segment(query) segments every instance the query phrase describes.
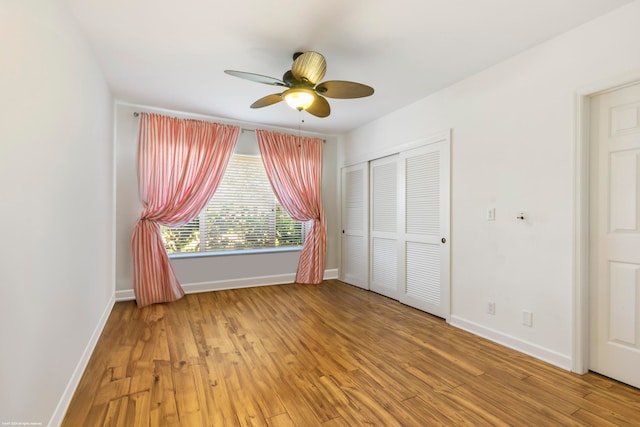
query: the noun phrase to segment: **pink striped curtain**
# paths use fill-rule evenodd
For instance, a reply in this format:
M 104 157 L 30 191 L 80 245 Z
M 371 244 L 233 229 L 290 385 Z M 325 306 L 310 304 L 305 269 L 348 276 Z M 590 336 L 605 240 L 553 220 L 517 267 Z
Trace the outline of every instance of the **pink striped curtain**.
M 265 168 L 274 192 L 282 205 L 293 219 L 300 221 L 313 221 L 301 253 L 295 282 L 307 284 L 317 284 L 322 283 L 326 260 L 326 223 L 321 198 L 322 140 L 318 138 L 302 138 L 291 135 L 272 132 L 257 129 L 256 134 Z
M 141 113 L 138 149 L 138 188 L 143 210 L 135 226 L 132 238 L 134 277 L 134 290 L 138 307 L 157 303 L 174 301 L 185 295 L 174 273 L 163 243 L 159 226 L 177 227 L 187 223 L 197 216 L 213 195 L 223 175 L 238 139 L 239 127 L 201 121 L 174 118 L 155 114 Z

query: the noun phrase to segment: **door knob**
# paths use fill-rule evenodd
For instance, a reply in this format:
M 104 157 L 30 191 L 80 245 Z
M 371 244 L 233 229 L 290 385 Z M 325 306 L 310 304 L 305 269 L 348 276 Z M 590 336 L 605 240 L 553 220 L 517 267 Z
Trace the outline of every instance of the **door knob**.
M 443 237 L 441 240 L 441 241 L 443 244 L 446 243 L 446 238 Z

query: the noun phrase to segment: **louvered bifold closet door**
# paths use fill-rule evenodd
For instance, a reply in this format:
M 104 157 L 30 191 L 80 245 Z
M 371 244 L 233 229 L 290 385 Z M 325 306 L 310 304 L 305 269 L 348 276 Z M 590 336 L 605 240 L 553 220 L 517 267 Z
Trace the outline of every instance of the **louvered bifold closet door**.
M 371 200 L 370 227 L 370 245 L 371 261 L 370 265 L 371 283 L 371 290 L 394 299 L 398 299 L 398 280 L 399 276 L 398 265 L 399 256 L 398 235 L 398 194 L 399 186 L 398 155 L 380 158 L 370 162 L 370 196 Z
M 400 206 L 400 225 L 399 242 L 402 249 L 400 253 L 400 291 L 399 300 L 406 304 L 446 319 L 449 319 L 449 247 L 448 240 L 449 218 L 449 145 L 447 140 L 400 153 L 399 163 L 402 178 L 400 192 L 403 202 Z
M 368 209 L 369 205 L 368 196 L 368 175 L 369 169 L 368 161 L 360 164 L 342 168 L 341 173 L 341 183 L 342 193 L 341 208 L 342 216 L 341 261 L 339 277 L 341 281 L 369 290 L 368 265 Z

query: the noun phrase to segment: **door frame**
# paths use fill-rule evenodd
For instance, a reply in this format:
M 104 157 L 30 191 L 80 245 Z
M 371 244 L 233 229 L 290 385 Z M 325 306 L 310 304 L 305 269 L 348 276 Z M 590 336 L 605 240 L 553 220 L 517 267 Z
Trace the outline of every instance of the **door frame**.
M 583 374 L 589 371 L 590 333 L 589 327 L 590 313 L 589 282 L 590 218 L 589 212 L 590 150 L 590 100 L 594 96 L 640 83 L 640 70 L 623 75 L 609 78 L 594 84 L 577 89 L 575 93 L 575 107 L 574 180 L 573 184 L 574 194 L 574 225 L 573 262 L 573 296 L 572 355 L 571 370 L 576 373 Z

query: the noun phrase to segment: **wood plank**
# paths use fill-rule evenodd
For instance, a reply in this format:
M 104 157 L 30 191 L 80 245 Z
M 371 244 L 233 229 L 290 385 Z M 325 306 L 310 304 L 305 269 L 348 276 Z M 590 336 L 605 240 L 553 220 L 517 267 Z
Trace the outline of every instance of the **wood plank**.
M 494 402 L 494 404 L 503 408 L 507 408 L 512 417 L 522 420 L 526 418 L 531 425 L 551 425 L 578 426 L 581 424 L 567 416 L 548 407 L 543 403 L 526 395 L 522 394 L 518 391 L 485 374 L 480 377 L 476 377 L 460 388 L 465 388 L 487 400 Z M 486 387 L 487 382 L 491 384 L 491 387 Z
M 179 425 L 179 420 L 175 396 L 175 387 L 173 383 L 171 362 L 158 360 L 154 364 L 154 383 L 151 389 L 151 401 L 149 417 L 151 425 Z
M 130 395 L 128 407 L 128 411 L 126 419 L 131 427 L 149 427 L 150 423 L 149 415 L 151 399 L 150 390 L 135 393 Z
M 295 427 L 293 421 L 287 413 L 280 414 L 267 419 L 268 427 Z
M 538 376 L 533 376 L 524 380 L 528 383 L 530 383 L 543 393 L 552 396 L 557 394 L 562 397 L 562 401 L 575 405 L 581 409 L 585 409 L 596 417 L 603 419 L 618 425 L 623 425 L 627 423 L 627 419 L 616 412 L 617 400 L 623 401 L 622 408 L 633 409 L 635 404 L 640 401 L 640 391 L 630 388 L 630 390 L 634 390 L 637 398 L 630 401 L 615 394 L 610 391 L 611 388 L 602 388 L 601 377 L 588 374 L 583 376 L 574 376 L 576 381 L 566 381 L 562 382 L 552 377 L 539 378 Z M 594 392 L 602 389 L 604 394 L 610 396 L 613 400 L 604 401 L 598 402 L 602 399 L 586 399 Z M 628 419 L 634 422 L 630 424 L 640 424 L 640 410 L 636 409 Z M 595 380 L 593 385 L 584 380 Z M 575 414 L 581 413 L 578 409 Z
M 132 302 L 116 303 L 71 403 L 62 426 L 94 425 L 169 426 L 316 426 L 335 427 L 363 425 L 405 426 L 440 425 L 640 425 L 640 391 L 595 374 L 576 375 L 448 325 L 440 319 L 370 292 L 332 280 L 316 286 L 291 284 L 187 295 L 175 303 L 139 308 Z
M 125 425 L 126 421 L 127 414 L 127 410 L 129 398 L 127 397 L 122 397 L 122 398 L 110 401 L 107 407 L 107 410 L 104 421 L 102 424 L 103 427 L 116 427 Z
M 585 425 L 603 427 L 619 427 L 623 424 L 608 421 L 587 410 L 581 408 L 571 415 L 577 420 L 581 422 Z M 632 425 L 631 423 L 627 425 Z
M 611 412 L 611 416 L 615 418 L 616 422 L 623 424 L 628 420 L 632 420 L 635 422 L 630 424 L 640 425 L 640 398 L 633 402 L 623 401 L 616 395 L 609 394 L 599 390 L 585 396 L 585 400 L 595 405 L 606 408 Z
M 413 420 L 417 420 L 423 425 L 462 426 L 476 427 L 480 425 L 490 425 L 482 422 L 482 418 L 476 417 L 465 408 L 453 402 L 443 398 L 439 393 L 431 393 L 418 396 L 406 400 L 401 403 L 413 414 Z

